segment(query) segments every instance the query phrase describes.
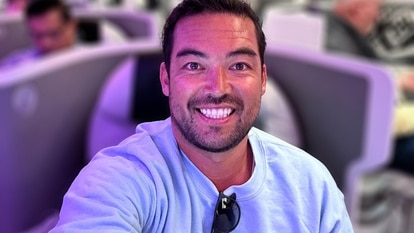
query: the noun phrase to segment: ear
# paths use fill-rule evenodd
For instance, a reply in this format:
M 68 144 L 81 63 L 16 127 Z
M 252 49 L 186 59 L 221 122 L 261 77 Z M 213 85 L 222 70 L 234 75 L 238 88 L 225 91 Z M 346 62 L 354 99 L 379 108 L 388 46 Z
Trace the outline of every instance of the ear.
M 78 27 L 78 21 L 74 19 L 71 19 L 71 20 L 67 22 L 66 30 L 70 32 L 72 35 L 73 33 L 73 40 L 76 40 L 76 35 L 78 32 L 77 33 Z
M 162 88 L 162 91 L 165 96 L 169 96 L 170 93 L 169 92 L 170 81 L 166 67 L 165 62 L 162 62 L 160 66 L 160 80 Z
M 263 64 L 262 73 L 262 94 L 263 96 L 266 90 L 267 74 L 267 68 L 265 64 Z
M 76 30 L 78 26 L 78 20 L 76 19 L 72 19 L 68 22 L 69 26 L 70 27 L 72 28 L 70 29 Z

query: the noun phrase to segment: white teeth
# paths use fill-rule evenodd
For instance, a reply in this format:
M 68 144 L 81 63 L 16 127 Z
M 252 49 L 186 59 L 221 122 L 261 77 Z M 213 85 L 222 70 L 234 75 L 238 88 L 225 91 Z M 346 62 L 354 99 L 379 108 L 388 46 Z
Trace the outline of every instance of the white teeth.
M 221 108 L 219 109 L 200 109 L 200 112 L 205 116 L 209 118 L 218 119 L 228 117 L 232 111 L 230 108 Z

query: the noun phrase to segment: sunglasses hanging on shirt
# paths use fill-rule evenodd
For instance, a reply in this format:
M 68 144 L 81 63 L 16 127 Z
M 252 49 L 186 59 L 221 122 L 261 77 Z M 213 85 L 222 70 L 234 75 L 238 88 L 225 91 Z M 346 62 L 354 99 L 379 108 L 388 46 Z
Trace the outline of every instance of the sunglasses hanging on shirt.
M 234 192 L 231 196 L 227 196 L 222 192 L 220 192 L 219 195 L 215 210 L 213 223 L 212 228 L 212 233 L 226 233 L 230 232 L 236 228 L 239 222 L 240 218 L 240 207 L 236 201 L 236 195 Z

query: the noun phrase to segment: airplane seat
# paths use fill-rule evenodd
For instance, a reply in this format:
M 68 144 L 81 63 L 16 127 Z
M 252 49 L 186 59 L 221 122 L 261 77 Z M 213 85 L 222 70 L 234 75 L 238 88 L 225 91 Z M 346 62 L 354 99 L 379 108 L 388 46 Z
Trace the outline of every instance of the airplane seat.
M 263 30 L 266 36 L 267 42 L 269 44 L 274 44 L 285 45 L 291 47 L 295 47 L 308 50 L 317 51 L 324 51 L 326 21 L 324 16 L 318 12 L 314 12 L 299 8 L 294 8 L 280 7 L 277 3 L 274 7 L 269 7 L 263 10 Z
M 386 168 L 390 160 L 392 144 L 392 125 L 394 109 L 394 83 L 390 75 L 383 67 L 367 61 L 336 56 L 319 52 L 281 45 L 269 44 L 265 57 L 269 77 L 273 77 L 284 92 L 289 100 L 296 115 L 301 129 L 303 142 L 303 149 L 324 163 L 333 176 L 338 186 L 344 194 L 345 202 L 352 221 L 357 227 L 359 222 L 361 198 L 358 187 L 364 176 Z
M 106 147 L 116 145 L 124 139 L 135 133 L 136 125 L 141 122 L 148 121 L 161 120 L 169 116 L 168 98 L 162 94 L 161 87 L 159 80 L 159 67 L 163 59 L 161 50 L 154 53 L 142 54 L 126 59 L 110 76 L 99 96 L 99 100 L 95 106 L 89 125 L 88 140 L 88 159 L 91 159 L 100 150 Z
M 0 232 L 20 232 L 28 231 L 39 226 L 43 222 L 48 225 L 53 219 L 54 214 L 59 210 L 63 196 L 77 174 L 87 161 L 86 156 L 86 131 L 91 112 L 96 101 L 100 90 L 108 74 L 122 61 L 128 57 L 143 52 L 150 52 L 159 46 L 153 41 L 142 41 L 135 43 L 128 43 L 116 45 L 94 46 L 76 49 L 17 67 L 0 73 L 0 104 L 2 108 L 0 115 L 0 186 L 4 192 L 0 192 Z

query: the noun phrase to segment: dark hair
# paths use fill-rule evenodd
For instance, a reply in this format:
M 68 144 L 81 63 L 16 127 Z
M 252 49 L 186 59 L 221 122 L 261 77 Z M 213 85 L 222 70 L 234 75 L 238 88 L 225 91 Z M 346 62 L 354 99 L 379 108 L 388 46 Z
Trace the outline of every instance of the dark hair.
M 29 18 L 43 15 L 48 12 L 52 10 L 57 10 L 61 13 L 62 19 L 66 22 L 71 21 L 72 17 L 69 7 L 64 3 L 60 0 L 31 0 L 25 11 L 25 13 L 26 19 L 30 19 Z
M 183 0 L 180 4 L 176 6 L 168 17 L 164 26 L 162 45 L 167 72 L 169 73 L 172 49 L 174 42 L 174 32 L 176 25 L 180 19 L 204 13 L 229 13 L 238 16 L 247 17 L 251 19 L 255 26 L 260 58 L 262 65 L 264 64 L 264 53 L 266 45 L 265 35 L 262 30 L 262 23 L 259 18 L 250 6 L 249 4 L 241 0 Z

